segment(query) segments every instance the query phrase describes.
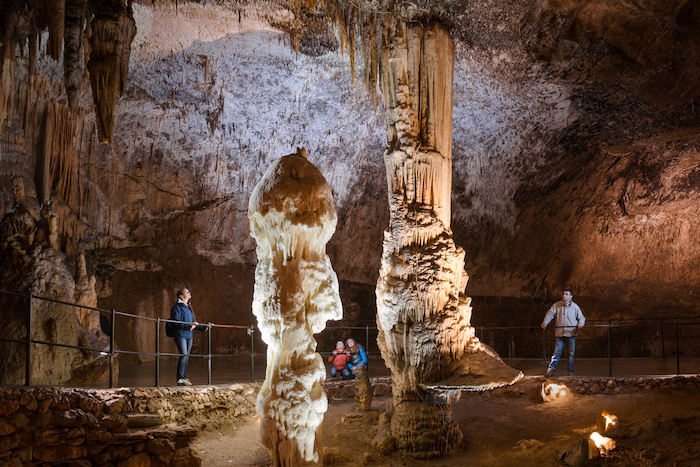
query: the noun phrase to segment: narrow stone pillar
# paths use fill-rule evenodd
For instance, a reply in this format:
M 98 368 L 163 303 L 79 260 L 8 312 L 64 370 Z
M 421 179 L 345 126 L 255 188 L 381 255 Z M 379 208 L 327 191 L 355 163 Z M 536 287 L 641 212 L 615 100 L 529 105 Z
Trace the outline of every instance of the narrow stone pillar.
M 330 187 L 320 172 L 306 158 L 306 151 L 302 149 L 298 153 L 280 158 L 271 165 L 252 193 L 249 204 L 250 231 L 257 243 L 257 261 L 252 309 L 256 317 L 263 341 L 268 345 L 266 377 L 258 395 L 257 404 L 262 442 L 270 454 L 275 466 L 291 467 L 323 464 L 320 425 L 327 409 L 327 398 L 322 386 L 326 374 L 323 359 L 316 352 L 317 344 L 313 336 L 325 328 L 327 320 L 343 318 L 337 278 L 324 247 L 335 231 L 337 220 Z
M 418 458 L 430 458 L 443 455 L 458 443 L 462 436 L 458 426 L 450 418 L 450 404 L 459 399 L 460 390 L 509 384 L 517 380 L 522 374 L 505 366 L 495 354 L 480 343 L 470 323 L 471 313 L 470 298 L 463 296 L 468 277 L 464 269 L 464 250 L 454 244 L 450 227 L 452 132 L 452 84 L 454 61 L 454 47 L 451 35 L 439 21 L 394 22 L 387 32 L 388 42 L 384 50 L 382 83 L 387 126 L 387 149 L 384 155 L 387 173 L 390 224 L 384 235 L 382 262 L 376 291 L 377 301 L 378 344 L 383 357 L 392 374 L 394 406 L 391 431 L 397 447 Z M 496 367 L 504 374 L 491 374 Z

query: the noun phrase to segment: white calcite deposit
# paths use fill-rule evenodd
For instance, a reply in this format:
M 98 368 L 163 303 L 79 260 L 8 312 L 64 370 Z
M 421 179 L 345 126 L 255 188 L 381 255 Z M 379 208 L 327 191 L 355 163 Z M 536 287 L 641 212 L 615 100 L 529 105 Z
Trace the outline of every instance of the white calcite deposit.
M 319 170 L 306 159 L 306 150 L 298 149 L 297 153 L 280 158 L 271 165 L 253 191 L 249 204 L 250 231 L 257 243 L 257 264 L 252 308 L 264 341 L 268 345 L 266 378 L 258 395 L 257 409 L 261 420 L 261 437 L 276 466 L 322 465 L 320 427 L 327 408 L 327 398 L 322 386 L 325 379 L 325 367 L 321 356 L 316 353 L 317 344 L 313 336 L 324 329 L 328 319 L 341 319 L 342 311 L 337 278 L 324 247 L 335 231 L 337 219 L 330 187 Z

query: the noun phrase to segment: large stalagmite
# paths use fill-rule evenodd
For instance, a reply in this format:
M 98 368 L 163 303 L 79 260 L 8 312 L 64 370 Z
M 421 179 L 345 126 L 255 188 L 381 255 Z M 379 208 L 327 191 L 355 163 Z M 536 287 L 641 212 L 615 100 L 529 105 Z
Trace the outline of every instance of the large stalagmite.
M 522 374 L 504 365 L 500 358 L 477 339 L 470 324 L 471 313 L 470 298 L 462 296 L 469 278 L 464 271 L 464 250 L 454 244 L 450 227 L 452 128 L 452 79 L 455 47 L 449 34 L 440 22 L 393 22 L 389 36 L 392 40 L 384 49 L 382 82 L 386 115 L 388 148 L 385 153 L 390 211 L 390 226 L 385 232 L 381 269 L 377 286 L 378 342 L 382 355 L 392 373 L 394 399 L 391 432 L 397 447 L 416 457 L 429 458 L 444 454 L 462 438 L 459 428 L 449 417 L 451 403 L 458 399 L 461 390 L 480 389 L 514 383 Z
M 325 368 L 321 356 L 316 353 L 317 344 L 313 336 L 323 330 L 328 319 L 340 319 L 342 315 L 337 278 L 324 247 L 335 231 L 337 220 L 330 187 L 318 169 L 306 159 L 306 150 L 300 149 L 297 153 L 280 158 L 270 166 L 251 194 L 249 205 L 250 232 L 257 242 L 257 260 L 252 310 L 257 318 L 263 341 L 268 344 L 266 378 L 258 395 L 258 413 L 261 419 L 261 437 L 276 466 L 322 465 L 320 426 L 327 408 L 327 400 L 322 384 L 325 379 Z

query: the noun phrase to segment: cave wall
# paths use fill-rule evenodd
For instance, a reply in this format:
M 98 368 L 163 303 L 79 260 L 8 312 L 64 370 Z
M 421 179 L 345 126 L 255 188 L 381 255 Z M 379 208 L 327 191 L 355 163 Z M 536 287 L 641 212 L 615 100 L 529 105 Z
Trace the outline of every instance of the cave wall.
M 11 99 L 15 107 L 2 129 L 0 188 L 3 212 L 10 210 L 9 175 L 19 173 L 31 180 L 34 204 L 51 197 L 61 206 L 62 246 L 69 258 L 83 248 L 98 279 L 99 306 L 165 318 L 176 290 L 185 281 L 199 297 L 208 297 L 201 320 L 240 323 L 251 317 L 245 305 L 231 311 L 228 303 L 247 303 L 253 282 L 254 246 L 246 221 L 248 196 L 270 161 L 304 146 L 331 186 L 339 215 L 338 228 L 327 249 L 353 313 L 371 318 L 375 308 L 366 303 L 376 284 L 383 234 L 389 220 L 383 159 L 385 126 L 381 104 L 375 109 L 360 79 L 351 80 L 349 56 L 331 44 L 324 53 L 292 50 L 288 37 L 277 30 L 291 14 L 265 2 L 145 3 L 133 4 L 136 35 L 131 45 L 128 80 L 115 106 L 113 144 L 101 144 L 96 135 L 91 92 L 84 79 L 79 112 L 69 112 L 61 82 L 62 66 L 49 56 L 47 35 L 39 42 L 35 79 L 29 80 L 26 50 L 17 48 Z M 452 219 L 455 243 L 464 248 L 475 325 L 488 321 L 537 323 L 562 286 L 571 286 L 586 315 L 595 318 L 697 314 L 693 302 L 697 293 L 698 231 L 700 109 L 695 109 L 698 91 L 698 8 L 693 1 L 641 1 L 629 5 L 614 1 L 485 0 L 478 2 L 447 2 L 436 7 L 448 19 L 455 42 Z M 137 334 L 123 346 L 144 345 L 151 337 Z M 486 297 L 507 297 L 517 301 L 500 308 Z M 3 67 L 3 83 L 10 67 Z

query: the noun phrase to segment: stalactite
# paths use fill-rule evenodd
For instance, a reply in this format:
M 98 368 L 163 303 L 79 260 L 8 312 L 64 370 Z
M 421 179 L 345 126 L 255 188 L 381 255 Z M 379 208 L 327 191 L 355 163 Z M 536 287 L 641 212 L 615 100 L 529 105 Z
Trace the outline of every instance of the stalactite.
M 98 131 L 102 142 L 111 143 L 114 122 L 113 118 L 116 99 L 123 91 L 127 78 L 130 53 L 130 46 L 136 33 L 136 28 L 132 11 L 130 6 L 117 6 L 113 7 L 105 7 L 96 14 L 91 23 L 92 34 L 90 38 L 91 52 L 89 61 L 87 65 L 90 74 Z
M 69 105 L 72 111 L 77 110 L 83 84 L 85 71 L 84 66 L 84 57 L 80 55 L 84 41 L 84 34 L 86 19 L 87 0 L 66 0 L 65 31 L 64 72 L 64 81 Z

